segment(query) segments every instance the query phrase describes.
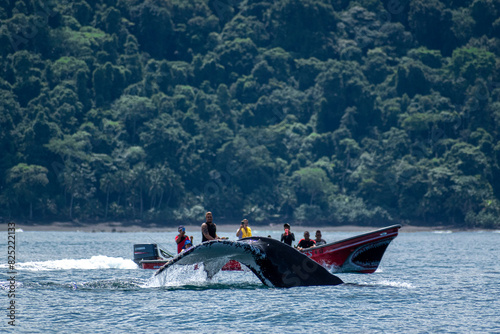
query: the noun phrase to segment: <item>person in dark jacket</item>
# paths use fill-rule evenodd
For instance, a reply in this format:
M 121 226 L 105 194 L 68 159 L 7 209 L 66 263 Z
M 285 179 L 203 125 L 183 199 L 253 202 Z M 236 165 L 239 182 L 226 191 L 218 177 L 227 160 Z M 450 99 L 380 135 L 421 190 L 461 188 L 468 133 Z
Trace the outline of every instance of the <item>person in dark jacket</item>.
M 286 223 L 284 225 L 284 232 L 281 236 L 281 242 L 283 242 L 289 245 L 290 246 L 292 246 L 292 242 L 295 241 L 295 237 L 293 233 L 289 230 L 291 230 L 290 224 Z

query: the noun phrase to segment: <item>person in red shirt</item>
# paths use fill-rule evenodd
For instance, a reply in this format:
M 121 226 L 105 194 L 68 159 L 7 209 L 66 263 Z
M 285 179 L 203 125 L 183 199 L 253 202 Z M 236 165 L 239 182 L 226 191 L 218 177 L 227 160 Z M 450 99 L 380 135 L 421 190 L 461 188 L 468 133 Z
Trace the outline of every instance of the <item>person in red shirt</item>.
M 310 235 L 308 231 L 305 231 L 304 234 L 304 238 L 300 240 L 297 246 L 297 249 L 301 251 L 308 248 L 313 247 L 317 244 L 316 243 L 314 240 L 310 239 Z
M 177 252 L 180 253 L 184 248 L 186 241 L 189 241 L 189 237 L 185 235 L 185 227 L 181 225 L 181 226 L 178 227 L 178 232 L 180 233 L 176 236 L 175 240 L 177 244 Z

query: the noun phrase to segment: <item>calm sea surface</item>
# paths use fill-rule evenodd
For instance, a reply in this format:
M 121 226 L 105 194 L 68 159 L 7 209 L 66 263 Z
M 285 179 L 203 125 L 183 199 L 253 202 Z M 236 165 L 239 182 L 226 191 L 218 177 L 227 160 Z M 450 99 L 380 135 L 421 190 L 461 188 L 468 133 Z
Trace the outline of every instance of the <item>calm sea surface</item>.
M 388 247 L 378 271 L 373 274 L 343 274 L 337 275 L 348 284 L 328 287 L 301 287 L 286 289 L 267 288 L 250 272 L 219 272 L 211 282 L 206 280 L 202 270 L 176 269 L 166 283 L 160 284 L 152 278 L 154 271 L 138 269 L 131 259 L 133 243 L 157 243 L 171 251 L 175 251 L 174 233 L 16 232 L 16 271 L 15 298 L 8 298 L 9 280 L 7 261 L 7 231 L 0 233 L 2 257 L 0 283 L 4 293 L 0 302 L 3 310 L 0 319 L 0 332 L 39 333 L 166 333 L 182 332 L 203 333 L 333 333 L 359 333 L 376 332 L 399 333 L 500 333 L 500 231 L 440 233 L 427 232 L 401 233 Z M 342 239 L 359 233 L 322 233 L 327 242 Z M 11 300 L 15 300 L 15 327 L 9 326 L 8 309 Z M 255 229 L 254 234 L 278 238 L 280 232 Z M 233 233 L 219 234 L 233 239 Z M 295 230 L 297 236 L 303 231 Z

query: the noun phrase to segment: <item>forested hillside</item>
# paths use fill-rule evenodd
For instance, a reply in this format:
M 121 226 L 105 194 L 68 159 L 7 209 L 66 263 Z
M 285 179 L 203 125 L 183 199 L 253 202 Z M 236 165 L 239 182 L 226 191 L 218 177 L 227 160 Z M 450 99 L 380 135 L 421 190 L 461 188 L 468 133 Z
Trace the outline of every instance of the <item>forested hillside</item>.
M 214 212 L 215 221 L 249 219 L 251 224 L 288 221 L 297 224 L 351 224 L 375 226 L 401 222 L 494 228 L 500 227 L 500 1 L 494 0 L 273 0 L 3 0 L 0 9 L 0 217 L 18 219 L 141 220 L 200 222 L 206 209 Z

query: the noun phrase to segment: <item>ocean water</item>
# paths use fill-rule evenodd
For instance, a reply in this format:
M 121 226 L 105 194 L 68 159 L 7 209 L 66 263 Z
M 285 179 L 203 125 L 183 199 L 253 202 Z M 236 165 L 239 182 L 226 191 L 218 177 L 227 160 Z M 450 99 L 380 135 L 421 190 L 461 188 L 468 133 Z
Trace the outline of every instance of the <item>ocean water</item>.
M 7 262 L 8 236 L 5 230 L 0 235 L 0 243 L 4 260 L 0 265 L 0 286 L 3 290 L 0 332 L 31 333 L 230 333 L 362 333 L 373 332 L 398 333 L 500 333 L 500 231 L 482 232 L 435 232 L 401 233 L 389 246 L 378 270 L 373 274 L 338 274 L 346 284 L 338 286 L 302 287 L 283 289 L 265 287 L 251 272 L 220 272 L 209 282 L 202 271 L 185 268 L 176 268 L 165 282 L 153 279 L 154 271 L 138 269 L 131 259 L 133 243 L 157 243 L 170 251 L 175 252 L 174 233 L 16 232 L 15 297 L 9 298 L 11 273 Z M 359 233 L 322 233 L 327 242 L 342 239 Z M 253 234 L 278 238 L 280 232 L 256 229 Z M 13 299 L 15 304 L 15 326 L 9 325 L 9 306 Z

